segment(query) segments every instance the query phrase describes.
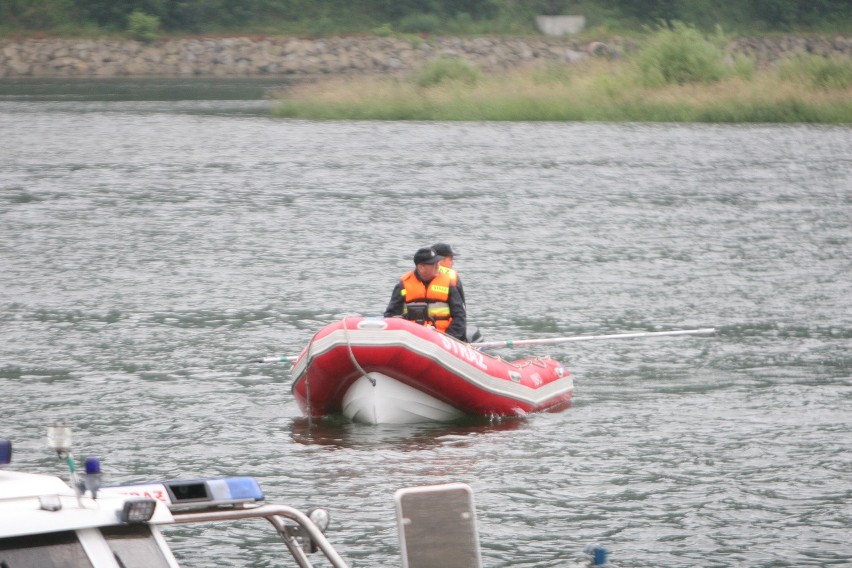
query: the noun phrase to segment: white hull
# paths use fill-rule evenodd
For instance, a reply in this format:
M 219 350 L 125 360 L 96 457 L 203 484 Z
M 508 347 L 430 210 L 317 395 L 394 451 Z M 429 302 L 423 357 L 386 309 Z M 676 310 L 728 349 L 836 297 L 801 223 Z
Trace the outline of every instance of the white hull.
M 460 419 L 465 416 L 463 412 L 433 397 L 383 374 L 372 372 L 354 382 L 344 396 L 342 403 L 342 413 L 353 422 L 372 424 L 404 424 L 428 422 L 446 422 Z

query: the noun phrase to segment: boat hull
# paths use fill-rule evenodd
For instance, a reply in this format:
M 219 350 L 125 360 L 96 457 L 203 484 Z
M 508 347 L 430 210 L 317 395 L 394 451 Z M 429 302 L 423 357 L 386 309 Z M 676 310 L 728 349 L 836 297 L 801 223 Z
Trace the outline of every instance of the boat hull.
M 479 352 L 470 346 L 436 330 L 398 318 L 358 318 L 349 318 L 330 324 L 318 332 L 294 364 L 292 390 L 303 414 L 314 417 L 343 414 L 354 421 L 373 423 L 405 423 L 431 421 L 450 421 L 466 416 L 516 416 L 539 411 L 560 409 L 569 405 L 573 392 L 573 379 L 562 365 L 548 357 L 508 361 Z
M 417 389 L 407 385 L 381 373 L 371 372 L 355 381 L 345 394 L 342 403 L 342 414 L 354 422 L 377 424 L 401 424 L 427 422 L 447 422 L 462 419 L 466 415 L 460 410 Z

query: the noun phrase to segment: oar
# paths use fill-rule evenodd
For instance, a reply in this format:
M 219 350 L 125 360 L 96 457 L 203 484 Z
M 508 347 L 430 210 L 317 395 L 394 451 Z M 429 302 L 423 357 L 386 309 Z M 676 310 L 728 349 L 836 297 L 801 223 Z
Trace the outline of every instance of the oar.
M 703 328 L 702 329 L 653 332 L 645 332 L 604 335 L 574 336 L 554 338 L 514 340 L 486 342 L 471 344 L 477 349 L 497 347 L 510 347 L 526 345 L 546 345 L 580 341 L 602 340 L 609 339 L 623 339 L 662 336 L 693 335 L 710 334 L 715 333 L 715 328 Z
M 644 332 L 606 335 L 580 336 L 574 336 L 555 338 L 513 340 L 475 343 L 470 345 L 477 349 L 500 347 L 512 347 L 526 345 L 546 345 L 580 341 L 615 339 L 624 339 L 661 336 L 698 335 L 715 333 L 715 328 L 703 328 L 692 330 L 682 330 L 658 332 Z M 274 356 L 255 360 L 252 362 L 261 363 L 290 362 L 297 360 L 299 356 Z

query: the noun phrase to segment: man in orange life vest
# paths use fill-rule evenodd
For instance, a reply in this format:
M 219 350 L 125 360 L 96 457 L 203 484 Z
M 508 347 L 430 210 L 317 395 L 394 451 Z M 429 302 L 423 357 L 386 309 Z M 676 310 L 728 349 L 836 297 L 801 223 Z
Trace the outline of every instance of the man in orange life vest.
M 464 303 L 457 287 L 448 274 L 439 272 L 438 265 L 442 257 L 430 248 L 421 248 L 414 255 L 415 270 L 404 274 L 394 288 L 391 298 L 383 317 L 400 316 L 424 325 L 433 326 L 453 337 L 465 342 L 466 324 L 466 316 Z

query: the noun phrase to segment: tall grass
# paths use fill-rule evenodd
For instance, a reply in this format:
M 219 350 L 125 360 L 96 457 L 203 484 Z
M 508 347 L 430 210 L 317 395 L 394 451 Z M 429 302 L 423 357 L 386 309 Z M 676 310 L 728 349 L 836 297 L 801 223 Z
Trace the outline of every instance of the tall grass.
M 847 88 L 852 87 L 852 60 L 848 59 L 832 58 L 815 55 L 805 55 L 792 58 L 782 62 L 778 70 L 780 78 L 788 82 L 808 84 L 816 88 L 822 89 Z
M 400 120 L 576 121 L 712 122 L 733 123 L 758 122 L 801 122 L 835 124 L 852 124 L 852 89 L 813 90 L 803 85 L 779 80 L 771 73 L 761 73 L 750 81 L 734 77 L 711 84 L 668 85 L 664 87 L 651 88 L 628 82 L 632 71 L 624 65 L 608 63 L 592 65 L 576 72 L 568 78 L 550 76 L 540 69 L 517 71 L 508 74 L 486 75 L 476 85 L 455 81 L 424 88 L 408 79 L 364 78 L 353 80 L 340 79 L 317 84 L 299 86 L 287 92 L 275 112 L 278 116 L 311 119 Z
M 549 63 L 502 73 L 483 74 L 469 63 L 456 59 L 436 59 L 417 72 L 399 78 L 368 77 L 336 80 L 294 87 L 286 92 L 275 112 L 277 116 L 316 119 L 436 120 L 549 121 L 647 121 L 670 122 L 794 122 L 852 124 L 852 61 L 802 58 L 785 62 L 776 70 L 757 70 L 753 62 L 742 58 L 726 63 L 721 50 L 690 27 L 677 27 L 659 32 L 633 60 L 620 61 L 592 60 L 573 65 Z
M 713 83 L 670 84 L 656 87 L 645 87 L 630 63 L 592 62 L 560 72 L 544 67 L 534 67 L 502 74 L 483 74 L 477 82 L 445 81 L 429 86 L 421 86 L 412 77 L 340 79 L 294 87 L 286 92 L 274 112 L 277 116 L 310 119 L 432 120 L 542 121 L 625 121 L 746 123 L 753 122 L 790 122 L 852 124 L 852 87 L 815 88 L 810 84 L 781 79 L 775 71 L 756 72 L 750 79 L 732 75 Z

